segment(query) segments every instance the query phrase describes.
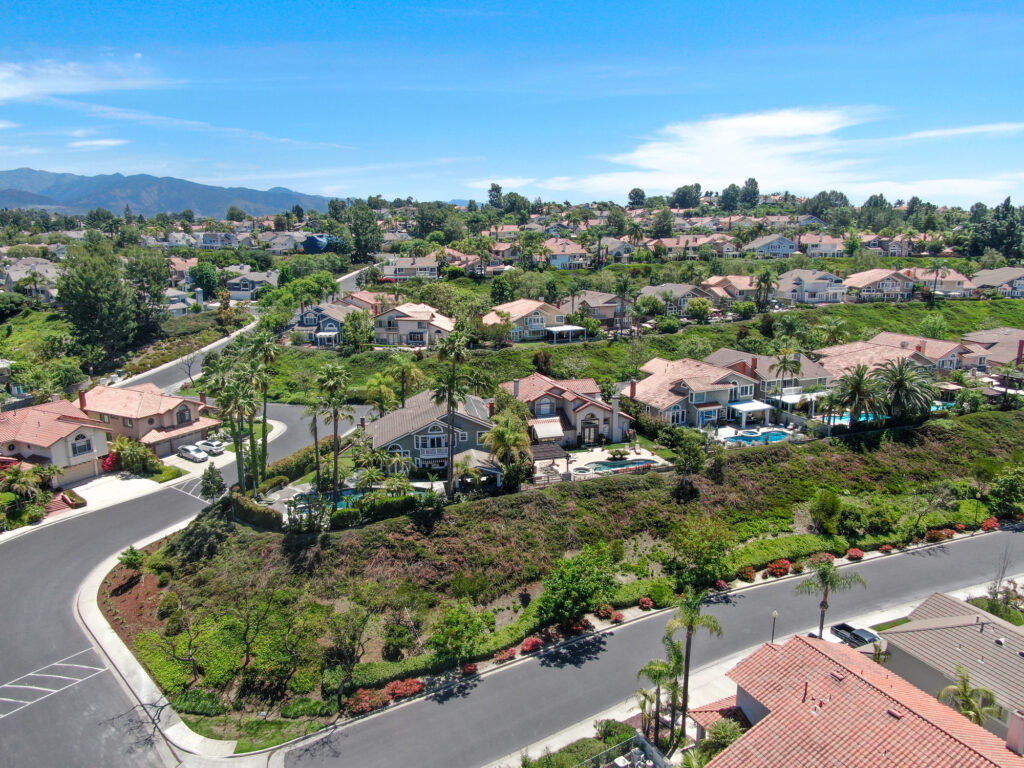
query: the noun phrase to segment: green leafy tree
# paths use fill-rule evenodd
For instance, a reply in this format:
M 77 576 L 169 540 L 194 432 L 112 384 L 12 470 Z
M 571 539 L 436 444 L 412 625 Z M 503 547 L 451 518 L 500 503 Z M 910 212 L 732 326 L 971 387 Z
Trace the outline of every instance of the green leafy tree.
M 353 261 L 357 263 L 367 263 L 372 261 L 373 255 L 379 251 L 383 243 L 383 234 L 377 222 L 376 214 L 365 204 L 360 203 L 347 210 L 353 241 Z
M 209 262 L 203 261 L 189 268 L 189 275 L 195 286 L 203 291 L 204 300 L 208 301 L 216 297 L 219 289 L 219 281 L 217 269 L 215 265 Z
M 706 444 L 707 440 L 704 434 L 697 430 L 691 429 L 683 429 L 678 432 L 679 439 L 675 447 L 676 457 L 674 466 L 681 479 L 681 485 L 684 489 L 689 483 L 689 476 L 703 470 L 707 462 Z
M 848 591 L 858 585 L 866 588 L 866 583 L 860 575 L 855 573 L 843 574 L 829 559 L 813 566 L 811 575 L 795 587 L 795 593 L 800 594 L 821 595 L 819 606 L 820 613 L 818 638 L 823 638 L 825 615 L 829 607 L 829 598 L 831 594 Z
M 399 386 L 401 406 L 404 409 L 408 391 L 422 384 L 425 377 L 423 371 L 412 356 L 405 354 L 396 354 L 389 362 L 387 373 Z
M 673 554 L 672 569 L 675 573 L 678 588 L 685 592 L 710 586 L 729 571 L 728 555 L 735 538 L 727 524 L 718 517 L 708 514 L 692 514 L 687 516 L 672 534 L 671 543 Z
M 109 358 L 115 358 L 129 347 L 135 337 L 136 328 L 134 291 L 125 278 L 125 268 L 120 259 L 111 252 L 83 250 L 71 252 L 64 264 L 64 272 L 57 280 L 58 291 L 67 316 L 81 343 L 100 347 Z
M 989 492 L 990 508 L 999 515 L 1003 517 L 1010 517 L 1024 510 L 1024 466 L 1015 466 L 1000 472 L 995 478 Z
M 758 181 L 752 177 L 746 180 L 739 194 L 739 204 L 745 208 L 754 208 L 760 203 L 760 195 Z
M 614 574 L 611 560 L 605 548 L 586 545 L 579 554 L 572 558 L 559 560 L 554 570 L 544 580 L 544 591 L 538 599 L 538 614 L 542 621 L 548 622 L 567 623 L 578 619 L 608 599 L 615 586 Z
M 740 198 L 741 190 L 739 186 L 735 184 L 730 184 L 724 189 L 719 197 L 719 207 L 724 211 L 730 212 L 738 209 L 740 204 Z
M 655 215 L 652 224 L 650 233 L 652 237 L 659 238 L 664 238 L 671 237 L 673 230 L 674 217 L 670 209 L 666 208 L 661 208 Z
M 347 315 L 344 322 L 343 331 L 345 344 L 351 347 L 357 353 L 374 342 L 374 332 L 373 319 L 368 311 L 358 310 Z
M 928 338 L 939 339 L 943 339 L 947 337 L 948 333 L 948 328 L 944 318 L 941 314 L 933 313 L 925 316 L 918 325 L 917 330 L 919 334 Z
M 704 298 L 695 298 L 688 301 L 686 309 L 687 316 L 697 324 L 707 324 L 710 319 L 713 307 L 712 302 Z
M 130 546 L 118 556 L 119 563 L 126 569 L 134 573 L 136 578 L 140 575 L 145 562 L 145 553 L 137 549 L 133 546 Z
M 227 210 L 225 218 L 229 221 L 240 222 L 245 221 L 247 215 L 245 211 L 235 205 L 230 205 Z
M 224 495 L 226 488 L 220 471 L 212 463 L 203 471 L 199 492 L 201 497 L 211 503 L 219 499 Z
M 632 188 L 628 194 L 628 205 L 632 208 L 639 208 L 643 207 L 646 200 L 646 195 L 643 189 L 639 188 Z
M 495 627 L 495 619 L 492 613 L 475 610 L 467 599 L 449 605 L 444 611 L 426 642 L 426 646 L 433 651 L 439 662 L 446 666 L 457 666 L 469 659 L 477 652 L 484 638 Z

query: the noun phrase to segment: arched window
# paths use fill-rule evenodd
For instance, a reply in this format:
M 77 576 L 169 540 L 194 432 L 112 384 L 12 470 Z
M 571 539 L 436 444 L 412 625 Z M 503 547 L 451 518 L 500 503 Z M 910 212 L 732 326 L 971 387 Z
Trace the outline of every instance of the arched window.
M 685 423 L 685 413 L 683 410 L 681 405 L 677 403 L 670 408 L 670 424 L 677 425 Z
M 78 433 L 72 442 L 72 456 L 75 457 L 87 454 L 92 452 L 92 447 L 91 440 L 83 433 Z
M 554 402 L 549 398 L 543 398 L 537 402 L 537 416 L 548 416 L 554 414 Z
M 180 425 L 181 424 L 189 423 L 192 419 L 191 411 L 186 404 L 179 407 L 176 413 L 176 423 Z

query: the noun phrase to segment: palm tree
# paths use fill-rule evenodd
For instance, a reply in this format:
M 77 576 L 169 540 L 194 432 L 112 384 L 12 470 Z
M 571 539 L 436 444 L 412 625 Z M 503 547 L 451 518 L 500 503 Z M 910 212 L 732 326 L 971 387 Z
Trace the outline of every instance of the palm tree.
M 847 591 L 856 585 L 866 587 L 866 581 L 858 574 L 854 573 L 843 575 L 831 560 L 826 561 L 813 565 L 813 571 L 809 578 L 797 585 L 795 589 L 796 593 L 803 594 L 821 595 L 821 600 L 819 604 L 820 614 L 818 638 L 823 638 L 825 615 L 829 606 L 828 601 L 830 593 Z
M 321 460 L 319 444 L 319 420 L 324 414 L 324 410 L 319 402 L 314 402 L 305 409 L 304 415 L 311 417 L 310 429 L 313 439 L 316 483 L 315 487 L 318 494 L 321 490 Z
M 880 419 L 884 414 L 883 402 L 878 381 L 870 376 L 868 367 L 864 365 L 859 365 L 851 371 L 839 379 L 835 391 L 840 407 L 850 410 L 850 424 L 851 428 L 858 424 L 862 415 L 866 413 Z
M 621 328 L 626 316 L 626 304 L 631 294 L 631 290 L 629 278 L 627 274 L 622 273 L 617 276 L 615 284 L 615 294 L 620 303 L 619 314 L 619 324 Z
M 997 705 L 994 693 L 988 688 L 972 686 L 970 675 L 964 666 L 958 664 L 956 682 L 942 689 L 938 696 L 939 700 L 956 710 L 977 725 L 983 726 L 988 719 L 998 719 L 1001 714 L 1001 708 Z
M 359 489 L 366 490 L 371 489 L 374 485 L 382 483 L 386 480 L 386 476 L 382 470 L 375 466 L 370 466 L 362 469 L 356 484 Z
M 819 327 L 824 335 L 824 339 L 827 345 L 833 345 L 842 343 L 846 337 L 845 324 L 843 320 L 837 317 L 829 316 L 823 321 Z
M 573 280 L 567 289 L 567 295 L 571 302 L 571 310 L 570 314 L 575 314 L 575 304 L 576 298 L 582 293 L 582 288 L 576 280 Z
M 449 499 L 453 494 L 455 430 L 454 418 L 459 403 L 465 400 L 468 394 L 467 388 L 458 376 L 457 366 L 467 360 L 468 354 L 466 338 L 462 332 L 456 331 L 439 341 L 437 347 L 439 360 L 451 362 L 450 375 L 436 384 L 433 399 L 436 404 L 445 406 L 447 410 L 448 442 L 447 473 L 447 488 Z
M 530 445 L 530 439 L 525 427 L 519 419 L 509 414 L 504 414 L 494 418 L 494 426 L 483 436 L 483 442 L 487 445 L 491 455 L 501 464 L 506 466 L 517 463 L 529 453 Z
M 670 713 L 669 721 L 670 727 L 670 733 L 667 756 L 671 756 L 681 741 L 685 741 L 685 718 L 684 716 L 680 735 L 676 737 L 676 724 L 681 707 L 683 689 L 680 683 L 685 674 L 687 657 L 683 641 L 675 641 L 668 632 L 662 640 L 666 650 L 666 661 L 668 666 L 669 676 L 664 686 L 669 697 Z
M 637 674 L 638 679 L 646 678 L 655 688 L 654 697 L 654 745 L 660 749 L 661 708 L 662 700 L 661 693 L 662 685 L 668 681 L 671 673 L 670 666 L 664 659 L 652 659 L 639 670 Z
M 376 373 L 368 377 L 365 387 L 365 398 L 366 402 L 374 405 L 379 415 L 384 415 L 397 404 L 398 399 L 392 388 L 394 382 L 384 374 Z
M 6 492 L 11 493 L 23 500 L 33 499 L 41 492 L 39 475 L 30 470 L 26 470 L 17 465 L 9 468 L 0 479 L 0 492 Z
M 784 387 L 788 376 L 792 380 L 797 380 L 802 370 L 802 363 L 799 355 L 787 350 L 778 357 L 777 362 L 770 366 L 769 371 L 780 376 L 780 386 Z
M 391 360 L 386 373 L 399 385 L 400 391 L 401 408 L 405 407 L 408 390 L 417 386 L 423 382 L 425 377 L 422 370 L 412 356 L 405 354 L 396 354 Z
M 627 224 L 626 231 L 627 238 L 631 241 L 634 246 L 638 246 L 644 236 L 644 231 L 642 226 L 635 218 Z
M 764 312 L 768 310 L 772 293 L 778 287 L 778 283 L 773 273 L 770 268 L 765 267 L 756 275 L 755 282 L 755 301 L 758 312 Z
M 942 259 L 933 259 L 930 265 L 929 271 L 934 275 L 932 290 L 932 297 L 934 297 L 937 291 L 938 283 L 941 278 L 945 278 L 948 273 L 948 266 Z
M 251 451 L 250 463 L 253 467 L 254 478 L 258 480 L 265 479 L 267 426 L 266 419 L 267 394 L 272 378 L 267 366 L 258 358 L 252 357 L 244 369 L 244 373 L 252 387 L 254 392 L 261 397 L 263 409 L 263 422 L 260 451 Z M 253 450 L 256 446 L 254 433 L 251 429 L 250 436 Z
M 486 370 L 476 367 L 471 367 L 463 376 L 467 388 L 474 395 L 478 397 L 489 397 L 493 395 L 497 387 L 495 380 Z
M 253 359 L 259 362 L 261 376 L 256 385 L 262 397 L 262 420 L 264 425 L 261 442 L 260 465 L 264 472 L 267 462 L 267 408 L 269 387 L 272 381 L 268 368 L 277 357 L 279 348 L 273 335 L 268 332 L 259 332 L 250 337 L 249 352 Z
M 220 391 L 216 393 L 218 406 L 228 425 L 228 429 L 235 447 L 237 476 L 240 489 L 245 490 L 245 463 L 243 434 L 248 400 L 247 388 L 244 382 L 237 377 L 231 377 Z
M 925 370 L 908 358 L 887 361 L 871 374 L 881 385 L 891 418 L 898 420 L 904 416 L 913 417 L 922 416 L 930 412 L 932 403 L 938 394 Z
M 333 430 L 333 442 L 332 446 L 334 457 L 332 488 L 336 499 L 338 491 L 339 445 L 339 436 L 338 431 L 340 420 L 344 417 L 349 417 L 353 412 L 352 407 L 346 403 L 349 379 L 349 373 L 339 364 L 333 363 L 320 370 L 316 377 L 316 384 L 324 407 L 328 411 Z
M 682 705 L 682 715 L 684 723 L 688 709 L 690 665 L 692 655 L 692 642 L 697 630 L 702 628 L 707 630 L 710 635 L 721 636 L 723 632 L 720 622 L 717 618 L 709 614 L 703 614 L 702 609 L 707 592 L 702 590 L 691 592 L 685 596 L 677 609 L 676 616 L 668 623 L 667 632 L 670 637 L 677 631 L 681 629 L 685 631 L 684 663 L 683 672 Z

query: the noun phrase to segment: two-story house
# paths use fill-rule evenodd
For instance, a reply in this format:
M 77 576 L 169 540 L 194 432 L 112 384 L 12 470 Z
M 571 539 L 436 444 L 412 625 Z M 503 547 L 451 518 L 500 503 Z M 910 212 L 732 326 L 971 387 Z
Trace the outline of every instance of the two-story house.
M 483 326 L 499 325 L 507 319 L 512 325 L 510 336 L 512 341 L 537 341 L 546 339 L 548 328 L 562 326 L 565 322 L 565 313 L 558 308 L 541 300 L 529 299 L 518 299 L 492 307 L 492 311 L 482 317 Z
M 451 248 L 446 247 L 445 252 L 449 260 L 449 266 L 463 269 L 467 274 L 476 275 L 480 275 L 484 274 L 485 266 L 482 259 L 477 254 L 467 254 Z
M 365 311 L 346 301 L 335 301 L 310 306 L 302 305 L 293 329 L 304 334 L 307 340 L 319 347 L 337 347 L 343 339 L 345 318 L 354 312 Z
M 557 237 L 547 239 L 544 243 L 547 263 L 554 268 L 564 270 L 586 269 L 589 265 L 590 259 L 586 251 L 578 242 L 565 238 Z
M 900 271 L 914 280 L 917 286 L 926 288 L 938 296 L 953 298 L 964 298 L 971 297 L 976 289 L 972 280 L 956 270 L 937 268 L 918 268 L 905 268 Z
M 198 236 L 196 247 L 202 250 L 213 250 L 232 249 L 238 247 L 238 238 L 234 233 L 224 232 L 201 232 Z
M 101 459 L 108 453 L 106 425 L 90 417 L 73 403 L 60 399 L 49 402 L 0 413 L 0 455 L 16 458 L 28 465 L 50 464 L 63 470 L 58 483 L 65 485 L 97 476 L 102 472 Z
M 855 295 L 859 301 L 887 301 L 894 302 L 912 300 L 915 289 L 915 283 L 914 279 L 896 270 L 879 268 L 851 274 L 844 280 L 844 284 L 851 295 Z
M 374 324 L 376 343 L 398 346 L 423 347 L 431 347 L 439 340 L 445 337 L 454 330 L 454 321 L 427 304 L 417 303 L 406 303 L 387 310 L 376 316 Z
M 745 253 L 753 253 L 762 258 L 784 258 L 793 254 L 797 249 L 797 244 L 785 236 L 778 234 L 768 234 L 753 240 L 742 247 Z
M 870 372 L 887 363 L 909 358 L 915 364 L 926 369 L 931 369 L 933 361 L 912 346 L 893 346 L 873 343 L 868 341 L 856 341 L 813 350 L 819 361 L 833 379 L 838 379 L 850 373 L 860 366 L 866 366 Z
M 955 370 L 977 368 L 985 368 L 987 364 L 987 352 L 984 346 L 968 342 L 963 343 L 893 332 L 881 332 L 868 341 L 869 343 L 907 350 L 912 350 L 928 359 L 930 367 L 941 370 Z
M 453 423 L 449 426 L 446 406 L 435 403 L 432 392 L 424 391 L 407 399 L 405 407 L 388 413 L 376 420 L 365 424 L 363 428 L 374 449 L 380 449 L 411 459 L 416 467 L 437 470 L 446 469 L 448 462 L 449 438 L 454 437 L 453 451 L 456 465 L 469 457 L 472 466 L 500 476 L 500 469 L 489 457 L 489 450 L 483 437 L 492 427 L 490 406 L 478 397 L 471 395 L 455 410 Z
M 750 301 L 754 300 L 757 288 L 754 276 L 748 275 L 720 275 L 713 276 L 702 282 L 701 288 L 709 294 L 716 305 L 728 304 L 734 302 Z
M 362 290 L 349 293 L 345 296 L 343 300 L 359 309 L 367 311 L 372 315 L 376 316 L 388 308 L 397 304 L 398 298 L 394 294 Z
M 615 294 L 598 291 L 587 290 L 574 297 L 564 299 L 558 306 L 559 311 L 565 315 L 579 312 L 600 321 L 605 328 L 620 324 L 620 319 L 624 316 L 625 308 Z
M 809 257 L 835 257 L 843 255 L 843 250 L 845 243 L 842 237 L 837 237 L 821 234 L 804 234 L 799 236 L 799 245 Z
M 972 281 L 978 290 L 994 291 L 1008 298 L 1024 298 L 1024 267 L 1003 267 L 996 269 L 980 270 L 973 276 Z
M 1024 364 L 1024 329 L 1003 326 L 992 329 L 967 333 L 962 338 L 963 343 L 985 348 L 988 367 L 1000 366 L 1013 363 L 1018 366 Z
M 386 278 L 390 278 L 399 282 L 412 279 L 435 280 L 439 277 L 439 264 L 436 255 L 427 256 L 397 257 L 392 263 L 384 265 L 382 269 L 382 275 Z
M 779 300 L 810 304 L 841 303 L 846 294 L 847 289 L 842 278 L 832 273 L 814 269 L 794 269 L 779 275 L 775 295 Z
M 638 297 L 652 296 L 661 300 L 665 305 L 667 314 L 671 316 L 685 316 L 688 303 L 691 299 L 698 298 L 711 299 L 711 295 L 704 289 L 695 285 L 678 283 L 666 283 L 661 285 L 651 286 L 646 286 L 640 289 Z
M 610 404 L 603 401 L 600 388 L 594 379 L 556 380 L 539 373 L 535 373 L 525 378 L 502 383 L 501 387 L 528 406 L 533 416 L 528 425 L 535 443 L 556 442 L 564 447 L 572 448 L 604 442 L 616 443 L 624 441 L 631 424 L 631 418 L 619 410 L 619 396 L 614 397 Z
M 650 239 L 644 245 L 654 253 L 658 247 L 664 248 L 667 256 L 674 259 L 695 258 L 700 247 L 712 244 L 712 237 L 704 235 L 691 235 Z
M 824 367 L 800 353 L 795 353 L 791 356 L 800 366 L 798 373 L 785 373 L 779 369 L 780 356 L 758 355 L 724 347 L 704 358 L 704 362 L 724 368 L 728 368 L 753 379 L 756 383 L 754 397 L 761 399 L 783 395 L 794 395 L 827 389 L 832 385 L 833 377 Z
M 648 416 L 674 426 L 702 427 L 727 418 L 739 418 L 744 426 L 753 413 L 765 418 L 771 407 L 753 400 L 756 383 L 755 379 L 728 368 L 690 359 L 670 360 L 655 357 L 640 368 L 647 377 L 639 381 L 630 381 L 626 390 L 628 397 L 640 406 Z
M 165 288 L 164 293 L 166 300 L 166 309 L 169 314 L 173 316 L 181 316 L 188 313 L 193 305 L 198 303 L 188 292 L 173 288 Z
M 44 303 L 53 303 L 57 298 L 56 282 L 59 275 L 59 267 L 52 261 L 40 257 L 30 256 L 12 261 L 4 267 L 4 287 L 8 292 L 13 291 L 16 285 L 20 285 L 20 289 L 28 296 L 35 298 Z
M 172 256 L 168 258 L 169 274 L 170 287 L 180 287 L 183 283 L 187 284 L 191 283 L 190 270 L 193 267 L 198 265 L 198 258 L 187 258 Z
M 203 395 L 198 399 L 166 395 L 153 384 L 142 384 L 134 387 L 121 387 L 98 386 L 87 392 L 79 392 L 79 407 L 90 418 L 103 424 L 112 435 L 122 435 L 147 445 L 159 456 L 171 455 L 179 447 L 205 438 L 222 423 L 218 420 L 205 415 L 209 408 Z
M 233 275 L 226 281 L 225 285 L 231 300 L 240 301 L 248 301 L 257 300 L 259 291 L 265 286 L 277 287 L 279 274 L 278 270 L 260 271 L 254 271 L 247 265 L 235 265 L 224 268 Z
M 167 238 L 167 248 L 195 248 L 197 244 L 197 240 L 196 236 L 190 233 L 182 232 L 171 232 Z

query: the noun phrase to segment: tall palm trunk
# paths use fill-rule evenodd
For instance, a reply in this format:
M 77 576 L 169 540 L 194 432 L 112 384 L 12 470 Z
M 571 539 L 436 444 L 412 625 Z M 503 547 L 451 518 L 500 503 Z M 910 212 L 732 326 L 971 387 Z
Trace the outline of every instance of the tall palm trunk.
M 335 502 L 337 502 L 339 487 L 339 449 L 338 418 L 339 414 L 337 408 L 332 408 L 333 438 L 333 489 Z
M 681 711 L 683 727 L 683 740 L 685 744 L 685 727 L 688 708 L 691 650 L 692 640 L 694 632 L 692 628 L 688 627 L 686 634 L 683 677 L 683 681 Z
M 250 472 L 254 493 L 259 481 L 258 456 L 259 456 L 254 428 L 255 414 L 250 414 L 247 419 L 249 431 L 249 445 L 250 461 L 253 465 Z
M 659 684 L 655 689 L 655 694 L 656 698 L 655 703 L 655 716 L 654 737 L 655 747 L 660 749 L 661 707 L 661 687 Z
M 820 610 L 819 631 L 818 635 L 819 639 L 823 639 L 823 634 L 825 619 L 825 615 L 828 608 L 828 604 L 829 590 L 826 588 L 823 594 L 823 598 L 819 605 Z
M 316 492 L 321 493 L 321 464 L 319 448 L 318 427 L 318 415 L 314 413 L 312 427 L 314 443 L 315 472 L 316 480 Z
M 263 429 L 261 439 L 260 470 L 264 480 L 266 478 L 266 470 L 268 461 L 267 436 L 268 429 L 267 422 L 268 393 L 265 388 L 263 391 L 262 416 Z
M 236 449 L 236 459 L 238 480 L 241 491 L 245 493 L 245 477 L 244 454 L 244 440 L 242 436 L 244 427 L 243 416 L 239 413 L 238 422 L 234 427 L 232 436 Z

